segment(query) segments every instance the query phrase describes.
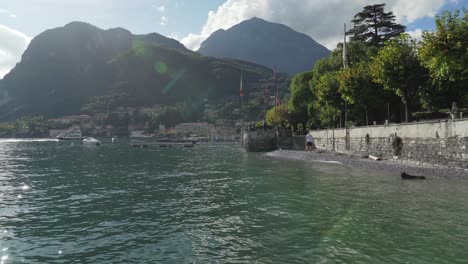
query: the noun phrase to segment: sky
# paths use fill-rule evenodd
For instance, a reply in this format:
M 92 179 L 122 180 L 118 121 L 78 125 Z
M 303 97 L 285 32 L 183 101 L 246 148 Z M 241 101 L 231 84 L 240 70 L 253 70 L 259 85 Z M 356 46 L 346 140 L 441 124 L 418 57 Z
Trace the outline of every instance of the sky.
M 190 49 L 197 50 L 202 42 L 219 28 L 227 29 L 242 21 L 256 16 L 272 22 L 285 24 L 297 31 L 307 34 L 331 50 L 342 40 L 343 23 L 349 23 L 353 16 L 367 4 L 386 3 L 386 11 L 394 11 L 398 22 L 405 25 L 412 36 L 419 38 L 424 30 L 434 30 L 434 16 L 445 10 L 468 8 L 468 0 L 298 0 L 0 0 L 0 79 L 9 72 L 21 58 L 22 54 L 32 39 L 45 30 L 63 26 L 72 21 L 84 21 L 104 29 L 122 27 L 138 34 L 156 32 L 177 39 Z

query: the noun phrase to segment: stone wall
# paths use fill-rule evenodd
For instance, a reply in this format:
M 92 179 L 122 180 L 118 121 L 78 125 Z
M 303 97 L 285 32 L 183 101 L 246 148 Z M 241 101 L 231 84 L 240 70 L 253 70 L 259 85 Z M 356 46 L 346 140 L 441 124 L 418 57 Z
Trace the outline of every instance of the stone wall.
M 277 148 L 278 149 L 288 150 L 292 150 L 293 148 L 293 136 L 291 131 L 278 131 Z
M 267 131 L 260 130 L 256 131 L 247 131 L 243 133 L 243 139 L 242 143 L 244 148 L 249 152 L 266 152 L 276 150 L 278 149 L 291 150 L 293 149 L 293 137 L 291 131 L 278 131 L 277 133 L 274 131 Z
M 294 135 L 293 138 L 293 150 L 299 150 L 297 151 L 303 150 L 301 151 L 305 150 L 305 135 Z
M 346 129 L 336 129 L 312 131 L 311 132 L 315 139 L 315 143 L 318 148 L 340 152 L 361 155 L 370 155 L 379 156 L 386 159 L 396 159 L 405 163 L 424 164 L 436 164 L 463 167 L 468 169 L 468 119 L 463 120 L 430 122 L 420 123 L 413 123 L 394 125 L 361 127 L 348 129 L 348 144 L 346 141 Z
M 259 130 L 257 131 L 249 131 L 243 132 L 243 137 L 242 144 L 245 150 L 249 152 L 265 152 L 272 151 L 277 149 L 276 136 L 275 131 L 267 131 Z

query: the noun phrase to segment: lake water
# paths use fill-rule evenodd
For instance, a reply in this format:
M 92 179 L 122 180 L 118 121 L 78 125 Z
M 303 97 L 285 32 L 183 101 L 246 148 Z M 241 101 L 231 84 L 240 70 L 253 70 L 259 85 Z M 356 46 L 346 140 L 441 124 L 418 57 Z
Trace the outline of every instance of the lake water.
M 463 181 L 432 180 L 422 181 L 402 181 L 395 175 L 356 169 L 340 165 L 277 160 L 255 154 L 245 153 L 237 146 L 199 146 L 192 149 L 150 149 L 131 148 L 124 141 L 116 145 L 106 141 L 101 147 L 85 147 L 79 143 L 40 141 L 0 140 L 0 263 L 464 263 L 468 263 L 468 183 Z

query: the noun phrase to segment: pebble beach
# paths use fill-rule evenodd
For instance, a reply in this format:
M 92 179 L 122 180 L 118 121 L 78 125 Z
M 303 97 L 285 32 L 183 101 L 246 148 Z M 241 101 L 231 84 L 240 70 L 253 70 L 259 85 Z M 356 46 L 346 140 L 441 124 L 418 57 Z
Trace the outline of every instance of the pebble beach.
M 427 179 L 439 179 L 462 180 L 468 180 L 468 169 L 438 165 L 414 165 L 391 160 L 373 160 L 366 157 L 362 157 L 322 150 L 309 153 L 302 151 L 279 150 L 271 152 L 263 154 L 269 157 L 274 158 L 294 160 L 301 160 L 305 162 L 330 162 L 337 163 L 354 167 L 377 171 L 384 171 L 392 173 L 399 176 L 403 172 L 408 174 L 426 176 Z

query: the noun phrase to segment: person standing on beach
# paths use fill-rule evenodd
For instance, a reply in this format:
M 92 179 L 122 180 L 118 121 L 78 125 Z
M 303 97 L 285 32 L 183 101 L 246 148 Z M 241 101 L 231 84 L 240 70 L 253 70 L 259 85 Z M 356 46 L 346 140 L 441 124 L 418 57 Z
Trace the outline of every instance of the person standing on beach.
M 305 151 L 308 152 L 313 152 L 311 151 L 315 149 L 313 147 L 314 145 L 314 141 L 313 137 L 310 132 L 306 135 L 306 144 Z

